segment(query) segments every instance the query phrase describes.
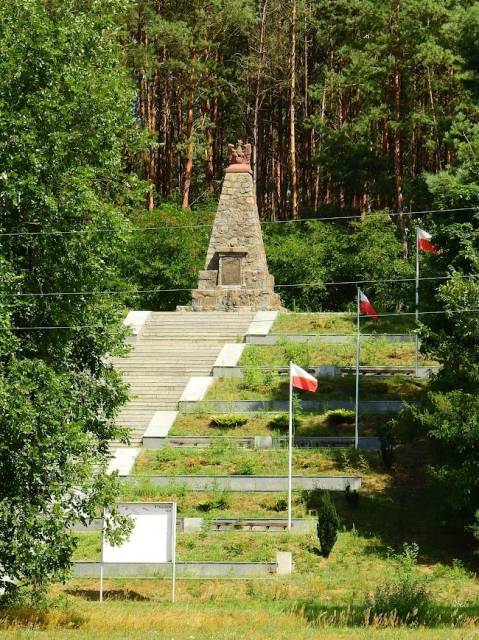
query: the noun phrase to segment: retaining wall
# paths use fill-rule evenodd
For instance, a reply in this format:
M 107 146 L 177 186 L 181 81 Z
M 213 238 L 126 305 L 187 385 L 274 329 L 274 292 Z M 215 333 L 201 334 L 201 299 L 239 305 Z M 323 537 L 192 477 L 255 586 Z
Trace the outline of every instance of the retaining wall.
M 433 371 L 438 371 L 438 366 L 418 367 L 416 372 L 415 365 L 410 366 L 382 367 L 360 366 L 360 376 L 375 376 L 380 377 L 396 375 L 413 375 L 417 377 L 429 377 Z M 213 366 L 213 378 L 242 378 L 245 371 L 252 369 L 264 371 L 272 371 L 278 374 L 288 375 L 288 367 L 253 367 L 217 365 Z M 332 365 L 315 366 L 307 367 L 308 372 L 317 377 L 336 377 L 355 374 L 355 367 L 340 367 Z
M 275 574 L 277 570 L 277 562 L 176 562 L 176 576 L 208 577 L 219 576 L 242 577 Z M 105 578 L 114 577 L 127 577 L 131 576 L 140 577 L 165 576 L 170 577 L 172 573 L 172 563 L 103 563 L 103 574 Z M 75 562 L 73 566 L 73 576 L 79 578 L 99 578 L 101 562 Z
M 269 449 L 277 447 L 286 447 L 288 443 L 288 436 L 273 437 L 275 436 L 251 436 L 246 437 L 224 436 L 173 436 L 165 438 L 159 439 L 156 448 L 161 448 L 166 446 L 196 448 L 205 448 L 218 443 L 226 442 L 234 446 L 250 449 Z M 304 437 L 298 436 L 294 438 L 294 446 L 300 448 L 337 448 L 354 446 L 354 437 Z M 359 447 L 365 449 L 379 449 L 381 444 L 378 437 L 359 437 Z
M 135 483 L 147 480 L 155 486 L 164 487 L 182 485 L 193 491 L 225 490 L 237 492 L 283 492 L 288 490 L 288 476 L 126 476 L 121 479 L 126 482 Z M 345 491 L 348 485 L 352 491 L 361 489 L 362 478 L 358 476 L 293 476 L 292 481 L 293 489 L 319 489 L 337 491 Z
M 269 412 L 273 411 L 288 412 L 288 400 L 253 400 L 219 401 L 203 400 L 200 404 L 196 402 L 180 401 L 179 406 L 180 412 L 189 414 L 196 413 L 200 408 L 202 413 L 211 414 L 230 413 Z M 355 401 L 309 401 L 301 400 L 302 409 L 306 411 L 315 411 L 319 414 L 327 412 L 329 410 L 340 409 L 355 410 Z M 362 401 L 358 404 L 360 413 L 372 413 L 377 414 L 390 413 L 398 413 L 403 404 L 403 401 Z

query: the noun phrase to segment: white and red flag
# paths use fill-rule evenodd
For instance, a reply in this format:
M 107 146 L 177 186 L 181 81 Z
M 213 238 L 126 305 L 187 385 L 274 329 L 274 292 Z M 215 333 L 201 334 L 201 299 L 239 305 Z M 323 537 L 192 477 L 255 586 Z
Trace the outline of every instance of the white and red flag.
M 295 364 L 291 363 L 290 370 L 291 382 L 293 387 L 304 390 L 312 392 L 316 391 L 318 387 L 318 383 L 317 379 L 307 372 Z
M 431 242 L 432 237 L 429 233 L 422 229 L 418 228 L 417 233 L 417 239 L 418 245 L 418 249 L 426 252 L 435 254 L 439 253 L 439 248 Z
M 361 313 L 369 315 L 373 320 L 377 320 L 378 316 L 376 310 L 367 297 L 362 291 L 359 291 L 359 306 Z

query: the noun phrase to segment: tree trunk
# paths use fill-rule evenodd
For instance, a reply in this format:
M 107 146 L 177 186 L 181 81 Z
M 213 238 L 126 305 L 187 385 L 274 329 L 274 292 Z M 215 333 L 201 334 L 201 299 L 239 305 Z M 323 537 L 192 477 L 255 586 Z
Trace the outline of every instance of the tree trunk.
M 187 137 L 187 155 L 183 179 L 182 200 L 182 208 L 188 208 L 189 204 L 189 200 L 192 178 L 194 143 L 193 135 L 194 133 L 194 102 L 193 79 L 193 70 L 195 59 L 193 56 L 191 71 L 189 77 L 189 88 L 187 114 L 187 129 L 186 133 Z
M 255 185 L 257 182 L 258 173 L 257 168 L 257 154 L 258 140 L 260 101 L 262 78 L 262 72 L 264 61 L 264 45 L 266 25 L 266 16 L 268 0 L 264 0 L 261 11 L 260 39 L 259 43 L 258 64 L 256 78 L 254 114 L 253 135 L 253 173 Z
M 291 219 L 298 219 L 298 203 L 297 180 L 296 149 L 296 132 L 295 111 L 296 89 L 296 25 L 297 5 L 296 0 L 291 0 L 290 38 L 290 59 L 289 82 L 290 86 L 289 105 L 289 127 L 290 139 L 289 143 L 290 151 L 290 189 L 291 191 L 290 202 Z

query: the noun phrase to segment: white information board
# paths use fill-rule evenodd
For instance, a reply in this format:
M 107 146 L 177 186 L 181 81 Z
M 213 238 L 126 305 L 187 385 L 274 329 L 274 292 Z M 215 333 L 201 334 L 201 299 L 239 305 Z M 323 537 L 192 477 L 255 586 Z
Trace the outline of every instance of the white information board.
M 176 503 L 122 503 L 117 505 L 118 511 L 121 515 L 127 515 L 131 517 L 134 525 L 129 539 L 120 546 L 111 546 L 103 535 L 102 544 L 102 560 L 100 566 L 100 602 L 103 602 L 103 584 L 104 564 L 119 563 L 159 563 L 172 562 L 172 601 L 175 602 L 176 582 L 176 521 L 177 507 Z
M 129 540 L 119 546 L 111 546 L 104 538 L 102 553 L 102 563 L 155 563 L 174 562 L 175 551 L 176 515 L 176 503 L 123 503 L 118 505 L 118 513 L 129 516 L 134 520 L 134 527 Z

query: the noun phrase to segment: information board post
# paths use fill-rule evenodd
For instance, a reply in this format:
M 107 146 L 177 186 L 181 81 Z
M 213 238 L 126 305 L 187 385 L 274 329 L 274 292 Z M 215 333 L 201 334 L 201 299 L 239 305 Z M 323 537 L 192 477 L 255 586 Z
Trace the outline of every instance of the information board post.
M 172 529 L 172 602 L 174 603 L 176 599 L 176 534 L 177 512 L 177 504 L 173 502 L 172 509 L 172 520 L 173 524 Z

